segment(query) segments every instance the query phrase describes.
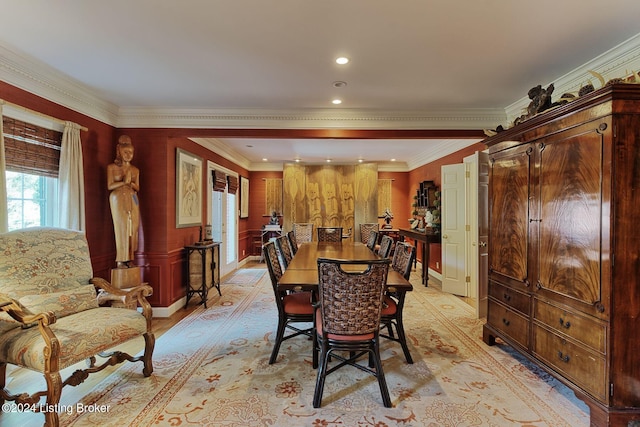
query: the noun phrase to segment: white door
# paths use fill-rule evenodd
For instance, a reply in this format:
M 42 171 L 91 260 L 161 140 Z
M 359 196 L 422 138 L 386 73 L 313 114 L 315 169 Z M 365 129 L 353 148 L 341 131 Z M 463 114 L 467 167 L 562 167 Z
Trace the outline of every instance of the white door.
M 442 257 L 442 291 L 462 296 L 469 296 L 466 271 L 466 261 L 467 257 L 465 242 L 466 238 L 465 189 L 465 178 L 466 166 L 462 164 L 444 165 L 441 169 L 441 196 L 442 200 L 441 209 Z
M 233 175 L 237 177 L 237 173 L 233 172 L 213 163 L 209 163 L 208 168 L 208 180 L 210 200 L 208 204 L 208 221 L 212 228 L 212 237 L 214 241 L 221 242 L 220 251 L 220 273 L 221 277 L 237 269 L 237 243 L 238 239 L 237 224 L 237 214 L 238 210 L 236 194 L 229 194 L 226 187 L 224 192 L 218 191 L 212 191 L 212 171 L 217 170 L 222 171 L 229 175 Z
M 488 154 L 484 152 L 477 152 L 470 156 L 464 158 L 464 162 L 468 172 L 466 180 L 467 184 L 467 193 L 466 206 L 467 218 L 466 222 L 469 226 L 467 237 L 467 273 L 470 278 L 469 285 L 469 297 L 476 299 L 476 313 L 479 318 L 486 317 L 488 299 L 488 249 L 487 245 L 488 233 Z

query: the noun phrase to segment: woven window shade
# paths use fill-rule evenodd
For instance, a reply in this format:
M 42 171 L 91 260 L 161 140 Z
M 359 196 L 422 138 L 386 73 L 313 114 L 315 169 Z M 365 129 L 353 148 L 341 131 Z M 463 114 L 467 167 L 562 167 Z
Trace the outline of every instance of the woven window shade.
M 3 133 L 4 137 L 6 169 L 11 171 L 58 178 L 62 132 L 51 130 L 5 116 L 3 120 Z
M 217 191 L 224 192 L 227 184 L 226 174 L 220 171 L 214 170 L 212 171 L 213 185 L 213 191 Z
M 238 178 L 234 176 L 227 176 L 228 186 L 228 193 L 232 194 L 236 194 L 237 193 L 238 185 Z

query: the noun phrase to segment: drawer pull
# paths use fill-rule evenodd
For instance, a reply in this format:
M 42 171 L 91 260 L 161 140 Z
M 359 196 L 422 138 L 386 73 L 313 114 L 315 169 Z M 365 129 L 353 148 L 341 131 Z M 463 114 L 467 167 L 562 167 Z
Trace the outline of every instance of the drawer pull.
M 509 326 L 510 325 L 510 321 L 504 318 L 503 317 L 502 321 L 505 326 Z
M 511 296 L 508 294 L 506 292 L 503 296 L 503 297 L 505 301 L 509 301 L 511 300 Z
M 558 358 L 562 361 L 566 363 L 567 363 L 571 360 L 570 359 L 569 355 L 564 355 L 562 351 L 558 351 Z
M 565 322 L 561 317 L 559 320 L 560 325 L 566 329 L 569 329 L 571 325 L 571 323 L 569 321 Z

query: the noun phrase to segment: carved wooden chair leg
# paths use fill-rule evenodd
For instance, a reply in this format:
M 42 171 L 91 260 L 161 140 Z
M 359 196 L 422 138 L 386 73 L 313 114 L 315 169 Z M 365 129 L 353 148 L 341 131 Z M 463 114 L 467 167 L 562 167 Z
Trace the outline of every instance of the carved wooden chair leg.
M 7 364 L 5 363 L 0 363 L 0 390 L 4 390 L 6 383 L 6 370 Z M 5 400 L 4 401 L 4 396 L 1 392 L 0 395 L 0 405 L 4 404 Z
M 153 363 L 152 358 L 153 352 L 155 345 L 155 335 L 146 333 L 144 334 L 145 344 L 145 350 L 143 358 L 143 362 L 144 366 L 143 371 L 143 375 L 146 377 L 150 376 L 153 372 Z
M 45 427 L 59 427 L 59 419 L 57 410 L 53 410 L 60 402 L 62 387 L 62 380 L 59 372 L 51 373 L 45 372 L 44 375 L 47 386 L 47 394 L 46 401 L 47 409 L 44 414 L 45 418 Z

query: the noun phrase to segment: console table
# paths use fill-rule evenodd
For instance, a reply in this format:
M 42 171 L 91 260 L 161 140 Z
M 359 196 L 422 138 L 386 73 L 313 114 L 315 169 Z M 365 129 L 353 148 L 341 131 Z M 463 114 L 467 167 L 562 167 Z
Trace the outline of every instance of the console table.
M 419 241 L 422 245 L 422 283 L 426 286 L 428 286 L 428 270 L 430 251 L 429 243 L 441 243 L 441 238 L 440 233 L 430 232 L 420 232 L 415 230 L 399 228 L 398 232 L 402 242 L 406 238 L 413 239 L 417 247 Z
M 205 244 L 197 244 L 185 246 L 187 258 L 187 293 L 185 307 L 186 308 L 192 296 L 196 294 L 200 295 L 202 304 L 207 308 L 207 295 L 210 288 L 215 287 L 221 296 L 220 285 L 220 271 L 219 267 L 220 261 L 220 242 L 212 242 Z

